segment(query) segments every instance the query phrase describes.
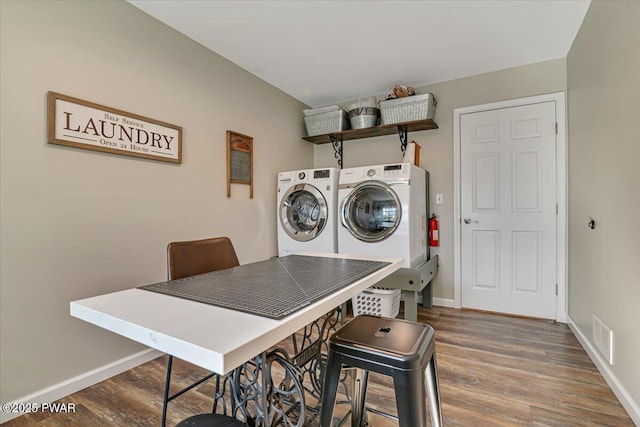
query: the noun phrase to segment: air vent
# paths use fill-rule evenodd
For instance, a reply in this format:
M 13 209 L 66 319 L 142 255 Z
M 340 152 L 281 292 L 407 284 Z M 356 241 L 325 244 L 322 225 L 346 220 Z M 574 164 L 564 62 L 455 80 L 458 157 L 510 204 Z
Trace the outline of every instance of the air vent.
M 593 313 L 593 341 L 596 347 L 610 365 L 613 365 L 613 331 L 597 316 Z

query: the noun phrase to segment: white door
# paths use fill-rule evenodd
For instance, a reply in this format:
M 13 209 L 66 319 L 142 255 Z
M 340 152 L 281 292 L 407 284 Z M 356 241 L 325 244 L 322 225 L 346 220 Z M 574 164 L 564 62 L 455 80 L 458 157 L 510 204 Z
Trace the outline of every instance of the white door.
M 554 101 L 535 104 L 464 114 L 460 117 L 461 225 L 461 303 L 463 307 L 543 318 L 556 318 L 556 224 L 557 220 L 556 179 L 556 107 Z

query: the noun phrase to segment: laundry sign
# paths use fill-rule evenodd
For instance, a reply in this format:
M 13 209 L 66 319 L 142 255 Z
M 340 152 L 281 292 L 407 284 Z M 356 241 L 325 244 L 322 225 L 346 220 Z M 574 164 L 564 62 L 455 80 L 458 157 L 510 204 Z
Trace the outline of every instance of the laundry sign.
M 162 161 L 180 163 L 182 158 L 182 127 L 108 107 L 53 92 L 48 92 L 48 143 Z

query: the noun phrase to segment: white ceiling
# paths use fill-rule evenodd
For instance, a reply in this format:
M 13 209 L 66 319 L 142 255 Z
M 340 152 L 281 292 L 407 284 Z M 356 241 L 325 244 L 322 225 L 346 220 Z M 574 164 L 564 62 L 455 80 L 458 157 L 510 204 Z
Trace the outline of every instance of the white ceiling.
M 566 57 L 590 4 L 589 0 L 538 0 L 374 1 L 218 1 L 128 0 L 134 5 L 269 83 L 310 106 L 318 107 L 387 92 L 396 84 L 420 86 L 536 62 Z

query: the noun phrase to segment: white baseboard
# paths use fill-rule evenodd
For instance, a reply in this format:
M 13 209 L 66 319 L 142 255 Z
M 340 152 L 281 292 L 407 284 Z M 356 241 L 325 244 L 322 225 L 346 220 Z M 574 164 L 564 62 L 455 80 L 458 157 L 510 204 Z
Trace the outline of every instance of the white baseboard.
M 633 399 L 611 369 L 609 365 L 583 333 L 577 326 L 571 317 L 567 315 L 567 323 L 570 329 L 576 337 L 589 356 L 628 414 L 636 426 L 640 426 L 640 406 Z
M 432 298 L 432 304 L 435 306 L 440 306 L 453 308 L 454 306 L 454 301 L 449 299 L 436 298 Z M 423 293 L 419 292 L 416 299 L 419 304 L 422 304 L 423 299 L 421 294 Z
M 450 299 L 437 298 L 433 298 L 433 305 L 438 306 L 446 307 L 450 308 L 454 308 L 454 300 Z
M 50 403 L 63 398 L 83 389 L 140 365 L 163 355 L 163 353 L 153 349 L 147 349 L 134 354 L 87 372 L 71 378 L 10 402 L 2 402 L 5 403 L 21 405 L 31 403 Z M 0 424 L 24 414 L 17 413 L 0 411 Z
M 569 317 L 567 313 L 563 313 L 558 316 L 557 317 L 556 322 L 567 324 L 568 322 Z

